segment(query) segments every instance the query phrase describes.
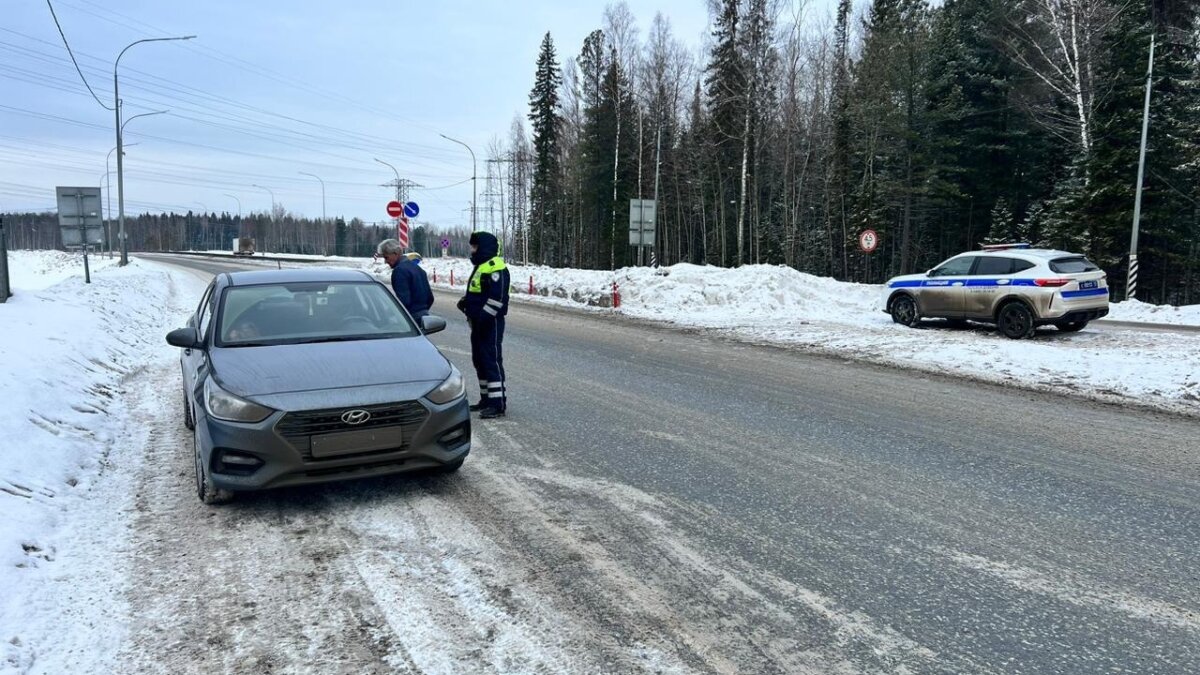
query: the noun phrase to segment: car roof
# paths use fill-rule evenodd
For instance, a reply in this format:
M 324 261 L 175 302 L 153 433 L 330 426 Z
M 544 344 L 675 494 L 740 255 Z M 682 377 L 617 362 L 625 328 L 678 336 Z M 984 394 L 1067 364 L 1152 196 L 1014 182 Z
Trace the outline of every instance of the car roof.
M 375 281 L 372 277 L 364 271 L 349 269 L 320 267 L 312 268 L 231 272 L 225 274 L 227 281 L 226 285 L 233 286 L 240 286 L 285 283 L 324 282 L 354 282 Z
M 954 257 L 970 255 L 989 257 L 1025 257 L 1040 260 L 1047 260 L 1065 257 L 1084 257 L 1083 254 L 1073 253 L 1060 250 L 1032 248 L 1010 248 L 1004 249 L 969 251 L 958 254 Z

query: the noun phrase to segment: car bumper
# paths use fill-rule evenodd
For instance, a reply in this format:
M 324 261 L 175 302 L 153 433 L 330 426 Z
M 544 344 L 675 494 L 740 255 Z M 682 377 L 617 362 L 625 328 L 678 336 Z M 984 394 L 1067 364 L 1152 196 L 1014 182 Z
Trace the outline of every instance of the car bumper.
M 1109 312 L 1109 296 L 1107 292 L 1100 295 L 1091 295 L 1076 297 L 1066 297 L 1057 294 L 1048 301 L 1048 305 L 1039 312 L 1039 324 L 1085 321 L 1090 321 L 1106 316 Z
M 470 450 L 471 432 L 468 404 L 465 397 L 443 406 L 437 406 L 425 400 L 405 403 L 417 412 L 401 424 L 373 427 L 380 432 L 400 432 L 400 442 L 397 446 L 380 448 L 378 443 L 356 450 L 352 445 L 341 448 L 335 456 L 314 456 L 312 439 L 323 433 L 310 433 L 289 423 L 288 413 L 276 412 L 262 422 L 251 424 L 227 422 L 211 418 L 201 412 L 196 429 L 201 450 L 215 488 L 236 491 L 260 490 L 430 469 L 457 462 L 466 457 Z M 227 453 L 252 457 L 262 462 L 255 467 L 243 467 L 227 463 L 223 460 Z

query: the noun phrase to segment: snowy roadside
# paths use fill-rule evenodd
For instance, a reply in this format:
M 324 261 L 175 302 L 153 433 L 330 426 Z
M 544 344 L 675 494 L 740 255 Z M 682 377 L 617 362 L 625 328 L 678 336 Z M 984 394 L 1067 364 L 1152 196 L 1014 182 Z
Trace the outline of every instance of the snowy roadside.
M 611 272 L 512 265 L 512 286 L 519 295 L 540 303 L 586 308 L 681 326 L 710 329 L 747 342 L 787 346 L 880 364 L 948 374 L 1043 391 L 1067 393 L 1118 403 L 1145 405 L 1200 417 L 1200 334 L 1161 333 L 1088 329 L 1073 335 L 1046 329 L 1030 340 L 1011 341 L 982 326 L 955 330 L 932 323 L 919 331 L 895 324 L 879 309 L 881 286 L 840 282 L 778 266 L 757 265 L 731 269 L 680 264 L 665 269 L 629 268 Z M 1134 303 L 1113 303 L 1114 320 L 1200 325 L 1200 306 L 1176 308 Z M 472 267 L 468 261 L 456 258 L 430 258 L 421 262 L 438 287 L 462 289 Z M 614 282 L 620 295 L 620 309 L 611 309 Z M 382 262 L 367 267 L 386 279 Z M 528 296 L 531 276 L 534 294 Z
M 121 556 L 111 557 L 125 542 L 126 519 L 119 517 L 134 497 L 129 490 L 133 466 L 141 461 L 142 444 L 128 394 L 133 390 L 157 385 L 142 376 L 150 366 L 169 362 L 176 354 L 162 339 L 200 295 L 204 284 L 196 277 L 135 260 L 124 269 L 94 257 L 91 284 L 85 284 L 79 257 L 52 251 L 11 251 L 13 298 L 0 307 L 0 382 L 4 382 L 4 406 L 0 408 L 0 426 L 8 440 L 0 446 L 0 599 L 0 672 L 55 672 L 57 660 L 85 650 L 100 663 L 117 647 L 126 622 Z

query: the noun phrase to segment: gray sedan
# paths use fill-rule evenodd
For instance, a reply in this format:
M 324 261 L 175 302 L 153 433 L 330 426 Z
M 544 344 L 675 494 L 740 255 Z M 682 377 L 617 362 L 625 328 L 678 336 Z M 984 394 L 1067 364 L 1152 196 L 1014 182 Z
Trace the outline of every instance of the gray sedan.
M 444 319 L 426 315 L 419 326 L 382 284 L 363 272 L 332 269 L 260 271 L 219 274 L 211 283 L 186 327 L 170 332 L 167 342 L 181 349 L 184 423 L 193 430 L 197 495 L 205 504 L 227 501 L 237 492 L 426 469 L 458 470 L 470 450 L 471 428 L 462 375 L 424 335 L 445 329 Z

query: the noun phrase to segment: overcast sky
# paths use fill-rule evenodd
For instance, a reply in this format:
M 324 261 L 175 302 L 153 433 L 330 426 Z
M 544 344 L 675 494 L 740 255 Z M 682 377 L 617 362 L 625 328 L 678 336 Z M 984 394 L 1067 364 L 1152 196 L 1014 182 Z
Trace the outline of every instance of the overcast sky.
M 426 186 L 412 193 L 424 221 L 445 225 L 467 224 L 471 197 L 471 159 L 466 150 L 439 137 L 442 133 L 470 144 L 478 159 L 482 193 L 486 146 L 493 137 L 506 135 L 514 114 L 525 115 L 541 35 L 550 30 L 561 60 L 577 53 L 585 35 L 601 25 L 604 0 L 461 1 L 309 0 L 206 0 L 198 3 L 155 0 L 53 0 L 60 22 L 92 88 L 105 105 L 112 106 L 112 64 L 118 52 L 133 40 L 197 34 L 195 41 L 137 45 L 122 58 L 120 73 L 126 120 L 139 113 L 170 109 L 170 113 L 131 120 L 126 128 L 126 210 L 237 210 L 236 195 L 245 212 L 270 209 L 269 187 L 288 210 L 309 216 L 321 216 L 320 183 L 298 172 L 317 174 L 326 182 L 328 216 L 383 221 L 393 172 L 372 158 L 395 164 L 401 176 Z M 53 209 L 55 185 L 100 185 L 107 155 L 114 146 L 113 115 L 89 95 L 65 52 L 45 0 L 0 0 L 0 211 Z M 709 28 L 706 0 L 629 0 L 642 36 L 658 10 L 669 18 L 677 36 L 697 50 Z M 817 0 L 818 11 L 827 12 L 832 0 Z

